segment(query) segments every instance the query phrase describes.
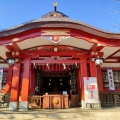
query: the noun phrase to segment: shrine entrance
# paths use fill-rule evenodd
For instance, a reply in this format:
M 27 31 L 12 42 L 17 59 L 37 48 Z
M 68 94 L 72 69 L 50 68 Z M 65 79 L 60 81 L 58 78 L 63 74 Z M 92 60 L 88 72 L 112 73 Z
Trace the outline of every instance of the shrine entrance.
M 64 65 L 62 64 L 49 64 L 49 69 L 48 66 L 46 64 L 42 65 L 39 64 L 38 66 L 36 63 L 35 76 L 35 94 L 38 95 L 42 95 L 46 93 L 49 94 L 63 94 L 63 91 L 66 91 L 67 95 L 68 94 L 72 93 L 70 92 L 77 93 L 77 75 L 76 70 L 77 72 L 78 68 L 77 69 L 74 63 L 72 64 L 64 64 L 66 66 L 62 66 Z
M 80 100 L 78 96 L 77 85 L 77 75 L 76 71 L 78 70 L 75 66 L 75 64 L 71 64 L 71 65 L 66 64 L 66 66 L 63 66 L 63 64 L 59 64 L 49 65 L 49 70 L 47 66 L 48 65 L 39 65 L 38 67 L 36 63 L 35 76 L 35 95 L 42 96 L 43 96 L 42 107 L 43 108 L 56 108 L 53 103 L 54 103 L 52 99 L 54 98 L 58 100 L 59 100 L 60 104 L 61 105 L 57 105 L 58 108 L 68 108 L 69 102 L 69 101 L 72 102 L 71 105 L 75 106 L 73 107 L 77 106 Z M 76 98 L 77 102 L 77 103 L 74 102 Z M 66 100 L 64 102 L 64 96 Z M 47 102 L 50 105 L 46 105 Z M 64 103 L 65 105 L 65 106 L 63 105 Z M 76 96 L 77 94 L 77 98 Z
M 69 76 L 67 77 L 43 77 L 43 93 L 47 94 L 45 93 L 50 94 L 63 94 L 63 91 L 67 91 L 65 92 L 69 93 L 70 86 L 69 83 L 70 79 L 69 81 Z
M 66 94 L 70 94 L 71 88 L 71 72 L 69 71 L 55 71 L 51 72 L 45 71 L 44 72 L 39 70 L 39 69 L 34 70 L 36 71 L 35 82 L 35 95 L 51 94 L 63 94 L 63 90 L 64 92 L 65 90 Z

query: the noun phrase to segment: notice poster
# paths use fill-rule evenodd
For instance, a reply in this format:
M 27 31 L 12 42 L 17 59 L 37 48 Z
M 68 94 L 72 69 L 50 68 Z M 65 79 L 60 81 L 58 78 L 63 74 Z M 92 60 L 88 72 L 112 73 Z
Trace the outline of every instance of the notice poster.
M 114 81 L 113 77 L 113 73 L 112 68 L 107 68 L 108 75 L 109 87 L 110 92 L 111 91 L 115 91 Z
M 84 77 L 84 91 L 85 99 L 85 103 L 99 103 L 98 92 L 98 88 L 97 81 L 96 77 Z
M 2 89 L 2 85 L 3 73 L 3 68 L 0 68 L 0 91 Z

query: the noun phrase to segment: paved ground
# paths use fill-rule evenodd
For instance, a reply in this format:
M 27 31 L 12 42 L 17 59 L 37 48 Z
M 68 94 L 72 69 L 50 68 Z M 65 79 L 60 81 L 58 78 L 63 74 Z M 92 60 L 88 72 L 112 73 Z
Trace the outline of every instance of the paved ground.
M 9 119 L 18 120 L 120 120 L 120 107 L 111 107 L 109 108 L 105 108 L 97 110 L 98 109 L 88 109 L 90 110 L 86 109 L 84 110 L 80 108 L 61 109 L 36 109 L 25 111 L 11 111 L 7 108 L 0 108 L 0 120 L 11 120 Z

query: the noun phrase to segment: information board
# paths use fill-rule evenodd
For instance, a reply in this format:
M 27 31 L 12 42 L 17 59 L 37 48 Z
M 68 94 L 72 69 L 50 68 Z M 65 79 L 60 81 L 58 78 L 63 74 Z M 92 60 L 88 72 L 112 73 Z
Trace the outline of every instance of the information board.
M 99 103 L 98 91 L 97 78 L 95 77 L 84 77 L 84 91 L 85 99 L 85 103 Z

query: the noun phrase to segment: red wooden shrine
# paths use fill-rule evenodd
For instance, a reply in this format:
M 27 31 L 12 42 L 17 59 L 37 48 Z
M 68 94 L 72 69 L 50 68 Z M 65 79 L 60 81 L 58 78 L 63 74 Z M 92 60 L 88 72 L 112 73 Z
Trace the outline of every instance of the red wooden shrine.
M 45 15 L 40 19 L 29 22 L 4 31 L 0 31 L 0 66 L 6 74 L 5 78 L 3 80 L 1 93 L 4 95 L 8 94 L 9 96 L 8 103 L 9 101 L 9 107 L 16 110 L 20 101 L 20 109 L 28 109 L 29 99 L 32 95 L 36 95 L 55 94 L 62 94 L 63 91 L 67 91 L 69 101 L 72 95 L 78 95 L 77 99 L 83 108 L 89 107 L 89 105 L 86 105 L 84 101 L 85 100 L 84 85 L 83 77 L 96 77 L 99 91 L 99 105 L 106 103 L 114 103 L 113 99 L 115 94 L 120 94 L 120 33 L 112 33 L 104 31 L 81 22 L 70 19 L 69 17 L 55 9 L 56 10 Z M 110 93 L 108 86 L 108 81 L 106 81 L 107 71 L 107 67 L 111 67 L 113 71 L 115 80 L 115 91 Z M 103 60 L 103 64 L 101 60 L 100 64 L 96 64 L 97 59 Z M 71 80 L 75 81 L 74 87 L 72 89 L 71 84 L 72 86 Z

